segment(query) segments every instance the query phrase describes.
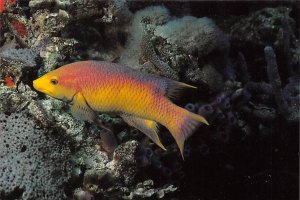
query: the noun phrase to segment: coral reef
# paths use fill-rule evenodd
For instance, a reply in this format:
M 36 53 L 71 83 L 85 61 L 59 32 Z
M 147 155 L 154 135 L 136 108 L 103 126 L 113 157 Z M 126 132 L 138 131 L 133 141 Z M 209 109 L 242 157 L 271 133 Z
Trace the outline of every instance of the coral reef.
M 254 5 L 249 2 L 171 2 L 115 0 L 108 1 L 86 0 L 36 0 L 24 1 L 0 0 L 0 176 L 0 200 L 63 199 L 92 200 L 105 199 L 272 199 L 298 199 L 298 170 L 300 79 L 299 5 L 294 2 L 262 2 Z M 198 89 L 186 91 L 174 102 L 190 111 L 203 115 L 209 122 L 210 126 L 201 126 L 185 144 L 183 161 L 172 138 L 165 128 L 160 128 L 159 136 L 167 151 L 160 149 L 137 129 L 127 126 L 120 117 L 100 112 L 97 117 L 107 127 L 111 129 L 114 135 L 94 124 L 74 119 L 70 113 L 68 103 L 44 95 L 33 90 L 32 81 L 43 74 L 66 64 L 80 60 L 105 60 L 127 65 L 135 69 L 191 84 Z

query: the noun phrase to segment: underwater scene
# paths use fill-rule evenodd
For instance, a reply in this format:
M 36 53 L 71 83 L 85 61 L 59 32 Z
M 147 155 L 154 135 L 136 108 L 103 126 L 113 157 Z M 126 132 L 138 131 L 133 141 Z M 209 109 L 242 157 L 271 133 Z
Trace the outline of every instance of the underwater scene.
M 300 51 L 300 1 L 197 1 L 69 0 L 0 0 L 0 200 L 236 200 L 299 200 L 299 185 Z

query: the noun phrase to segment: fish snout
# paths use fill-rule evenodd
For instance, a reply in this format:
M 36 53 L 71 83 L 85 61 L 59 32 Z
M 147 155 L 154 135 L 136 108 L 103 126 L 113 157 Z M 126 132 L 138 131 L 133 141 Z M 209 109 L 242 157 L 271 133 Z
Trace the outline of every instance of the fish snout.
M 43 82 L 39 79 L 41 78 L 34 80 L 33 83 L 33 87 L 38 91 L 43 92 L 43 83 L 42 85 Z
M 38 87 L 37 80 L 34 80 L 33 82 L 33 86 L 37 91 L 38 89 Z

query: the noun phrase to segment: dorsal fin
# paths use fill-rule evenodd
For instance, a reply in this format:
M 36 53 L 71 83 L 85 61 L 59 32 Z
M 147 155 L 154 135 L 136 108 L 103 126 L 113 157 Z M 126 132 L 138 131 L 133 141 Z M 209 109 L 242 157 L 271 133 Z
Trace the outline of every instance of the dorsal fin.
M 198 88 L 191 85 L 181 82 L 170 80 L 167 81 L 166 96 L 171 99 L 175 99 L 180 95 L 183 90 L 189 88 L 196 89 Z

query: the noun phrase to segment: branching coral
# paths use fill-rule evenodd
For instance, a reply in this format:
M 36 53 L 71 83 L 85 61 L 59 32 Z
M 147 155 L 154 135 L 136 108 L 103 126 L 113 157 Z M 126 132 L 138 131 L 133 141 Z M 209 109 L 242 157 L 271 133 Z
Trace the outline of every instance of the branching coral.
M 250 80 L 250 76 L 249 76 L 247 64 L 244 56 L 241 51 L 240 53 L 239 51 L 238 55 L 239 69 L 239 73 L 241 81 L 244 85 L 246 83 Z
M 278 67 L 275 54 L 273 48 L 270 46 L 266 46 L 264 50 L 267 63 L 267 72 L 270 83 L 271 84 L 274 91 L 274 94 L 277 105 L 280 112 L 286 119 L 287 120 L 291 122 L 297 122 L 299 119 L 299 108 L 297 104 L 288 106 L 286 99 L 282 91 L 282 85 L 278 70 Z M 299 89 L 298 92 L 297 96 L 299 96 Z
M 247 81 L 249 76 L 247 70 L 247 65 L 241 53 L 240 58 L 241 70 L 243 75 L 241 76 L 247 90 L 254 94 L 262 94 L 275 97 L 275 101 L 277 105 L 279 113 L 289 122 L 293 123 L 298 121 L 299 117 L 298 100 L 299 102 L 299 87 L 295 86 L 299 83 L 299 77 L 291 72 L 291 68 L 287 70 L 293 75 L 288 79 L 289 83 L 283 88 L 281 78 L 279 74 L 277 61 L 276 60 L 276 54 L 271 46 L 267 46 L 264 48 L 265 58 L 267 65 L 267 75 L 269 83 L 263 82 L 265 81 L 259 82 Z M 243 107 L 244 112 L 252 114 L 257 117 L 268 121 L 276 119 L 276 111 L 272 108 L 265 106 L 253 105 L 253 111 L 248 107 Z

